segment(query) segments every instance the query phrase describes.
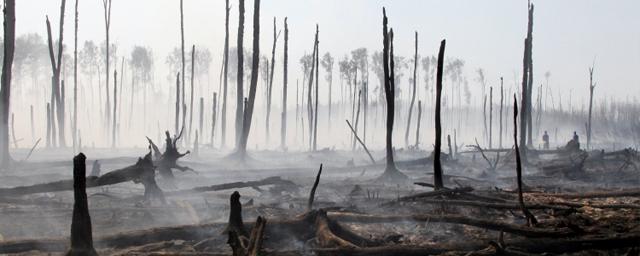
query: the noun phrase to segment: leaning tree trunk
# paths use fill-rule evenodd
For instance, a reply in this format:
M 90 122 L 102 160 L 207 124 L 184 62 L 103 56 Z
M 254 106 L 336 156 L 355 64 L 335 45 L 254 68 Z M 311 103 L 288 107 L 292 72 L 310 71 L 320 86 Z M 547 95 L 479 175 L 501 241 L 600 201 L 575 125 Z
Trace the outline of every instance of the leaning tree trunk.
M 418 54 L 418 34 L 416 30 L 415 35 L 415 45 L 414 64 L 413 77 L 412 96 L 410 104 L 409 110 L 405 135 L 405 145 L 409 146 L 409 133 L 411 124 L 411 120 L 413 107 L 415 103 L 416 93 L 416 82 L 417 76 Z
M 226 143 L 226 121 L 227 99 L 228 77 L 228 67 L 229 45 L 229 15 L 230 9 L 229 4 L 229 0 L 225 0 L 225 32 L 224 59 L 223 68 L 224 72 L 223 77 L 223 86 L 224 84 L 223 91 L 222 99 L 221 118 L 221 141 L 220 146 L 221 148 L 225 147 Z
M 73 70 L 74 82 L 74 87 L 73 91 L 74 99 L 73 115 L 72 128 L 72 141 L 73 149 L 75 152 L 77 145 L 77 107 L 78 103 L 77 94 L 77 59 L 78 53 L 77 49 L 78 41 L 78 0 L 75 0 L 75 19 L 74 42 L 74 66 Z
M 286 149 L 286 133 L 287 111 L 287 94 L 288 72 L 288 30 L 287 17 L 285 17 L 284 22 L 284 53 L 283 60 L 284 64 L 283 79 L 282 105 L 281 124 L 281 139 L 280 143 L 283 150 Z
M 11 88 L 12 70 L 15 46 L 15 0 L 5 0 L 4 3 L 3 43 L 3 62 L 0 86 L 0 167 L 5 168 L 11 165 L 12 159 L 9 152 L 9 127 L 8 123 L 10 103 Z
M 267 102 L 266 125 L 266 140 L 268 146 L 270 137 L 270 122 L 271 102 L 271 98 L 273 86 L 273 80 L 275 64 L 275 53 L 277 41 L 278 36 L 276 32 L 276 19 L 274 16 L 273 25 L 273 43 L 271 61 L 270 73 L 269 82 L 267 90 Z
M 242 134 L 237 152 L 241 160 L 246 157 L 246 149 L 250 130 L 256 94 L 259 69 L 259 42 L 260 22 L 259 18 L 260 10 L 260 0 L 254 0 L 253 27 L 253 45 L 252 68 L 249 92 L 249 97 L 246 103 L 246 108 L 244 112 L 244 117 L 242 129 Z
M 441 104 L 442 90 L 443 68 L 444 55 L 446 40 L 442 40 L 440 46 L 438 57 L 436 76 L 436 90 L 435 113 L 435 136 L 434 161 L 434 186 L 436 190 L 442 189 L 444 187 L 443 180 L 443 174 L 440 157 L 441 153 L 441 136 L 442 132 L 441 123 Z

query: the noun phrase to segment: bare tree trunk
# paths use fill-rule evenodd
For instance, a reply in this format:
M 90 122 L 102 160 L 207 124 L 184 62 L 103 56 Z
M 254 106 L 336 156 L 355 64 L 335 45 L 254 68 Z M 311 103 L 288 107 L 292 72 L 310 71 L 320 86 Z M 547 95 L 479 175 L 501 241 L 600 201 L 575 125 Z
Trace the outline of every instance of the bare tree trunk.
M 316 53 L 318 46 L 318 32 L 319 28 L 316 25 L 316 31 L 312 55 L 312 64 L 308 81 L 309 81 L 307 102 L 307 107 L 309 126 L 309 142 L 310 150 L 313 150 L 312 146 L 313 132 L 313 101 L 312 97 L 314 76 L 315 64 L 315 59 Z
M 406 130 L 405 135 L 405 145 L 408 146 L 409 144 L 409 132 L 411 124 L 411 120 L 413 107 L 415 102 L 416 94 L 416 89 L 418 57 L 418 34 L 416 30 L 415 35 L 415 47 L 414 62 L 413 79 L 413 83 L 411 100 L 409 108 L 409 114 L 408 114 Z
M 54 56 L 50 23 L 47 16 L 46 22 L 48 37 L 49 53 L 52 66 L 53 75 L 52 88 L 52 106 L 51 104 L 52 116 L 53 114 L 54 108 L 57 115 L 58 123 L 58 133 L 59 145 L 63 147 L 65 146 L 64 131 L 64 106 L 61 100 L 60 91 L 60 74 L 62 58 L 63 29 L 64 21 L 65 0 L 61 0 L 60 16 L 58 46 L 58 51 L 57 62 Z M 52 132 L 55 132 L 55 126 L 52 125 Z M 55 119 L 52 119 L 52 124 Z M 54 145 L 56 144 L 54 138 Z
M 271 98 L 273 86 L 273 80 L 275 64 L 275 53 L 278 35 L 276 32 L 276 19 L 274 16 L 273 23 L 273 43 L 271 61 L 270 75 L 269 82 L 267 90 L 267 102 L 266 125 L 266 141 L 269 145 L 270 135 L 270 122 L 271 102 Z
M 488 136 L 487 119 L 486 109 L 487 103 L 487 95 L 485 94 L 483 94 L 483 138 L 486 143 L 488 140 Z
M 50 103 L 47 103 L 46 106 L 46 118 L 47 122 L 46 131 L 46 147 L 48 148 L 52 146 L 51 137 L 51 114 Z
M 528 67 L 527 94 L 526 116 L 527 120 L 527 147 L 533 147 L 533 136 L 532 129 L 533 125 L 532 118 L 532 104 L 533 82 L 532 45 L 533 41 L 532 33 L 533 31 L 533 19 L 534 5 L 529 3 L 528 20 L 528 30 L 527 34 L 528 42 L 528 58 L 527 56 L 528 63 L 527 67 Z
M 199 124 L 198 129 L 203 135 L 204 136 L 203 124 L 204 112 L 204 98 L 202 97 L 200 97 L 199 110 Z M 213 144 L 212 145 L 213 147 Z
M 30 124 L 31 132 L 32 142 L 35 141 L 35 137 L 34 118 L 34 114 L 33 105 L 30 105 Z
M 214 92 L 213 98 L 212 113 L 212 117 L 211 136 L 211 140 L 210 142 L 213 149 L 214 144 L 215 130 L 216 121 L 217 117 L 217 93 Z
M 175 134 L 177 135 L 180 131 L 179 123 L 180 121 L 179 116 L 180 118 L 180 75 L 179 71 L 176 75 L 176 94 L 175 113 Z
M 112 137 L 112 148 L 115 148 L 116 144 L 116 136 L 117 116 L 117 68 L 114 68 L 114 82 L 113 103 L 113 113 L 112 130 L 112 134 L 111 139 Z
M 109 81 L 110 71 L 109 73 L 110 54 L 109 33 L 111 17 L 111 0 L 102 0 L 103 2 L 105 29 L 106 40 L 105 43 L 106 50 L 105 63 L 106 73 L 105 71 L 106 81 L 105 85 L 106 95 L 105 121 L 106 128 L 108 129 L 108 125 L 110 118 L 110 108 L 109 85 Z
M 442 85 L 443 67 L 444 55 L 446 40 L 442 40 L 440 46 L 438 57 L 436 76 L 436 91 L 435 114 L 435 132 L 436 136 L 435 140 L 434 157 L 434 186 L 436 190 L 442 189 L 444 187 L 443 182 L 443 175 L 440 156 L 441 152 L 441 112 L 440 114 L 441 107 Z
M 313 123 L 314 121 L 313 136 L 313 151 L 317 151 L 317 128 L 318 118 L 319 106 L 318 108 L 319 100 L 319 68 L 320 70 L 319 63 L 319 41 L 316 41 L 316 49 L 315 64 L 316 68 L 315 73 L 315 105 Z M 317 36 L 319 32 L 318 30 L 318 26 L 316 23 L 316 34 Z
M 284 24 L 284 53 L 283 60 L 284 64 L 283 79 L 282 105 L 281 124 L 281 148 L 286 151 L 286 133 L 287 111 L 287 94 L 288 72 L 288 35 L 289 31 L 288 30 L 287 17 L 285 17 Z
M 251 125 L 256 93 L 259 69 L 259 60 L 260 56 L 259 51 L 259 42 L 260 22 L 259 18 L 260 12 L 260 0 L 254 0 L 253 27 L 253 47 L 252 66 L 251 81 L 249 91 L 249 96 L 244 114 L 242 133 L 238 150 L 239 156 L 243 160 L 246 156 L 246 149 Z
M 521 133 L 520 138 L 520 145 L 524 145 L 525 145 L 527 133 L 526 134 L 527 128 L 527 120 L 526 115 L 527 117 L 526 108 L 527 104 L 528 74 L 528 54 L 529 46 L 528 48 L 529 41 L 528 37 L 525 40 L 525 47 L 523 61 L 522 89 L 521 90 L 522 112 L 520 116 L 520 129 Z M 523 162 L 527 163 L 527 147 L 523 146 L 522 150 L 521 155 Z M 513 129 L 516 129 L 515 125 Z
M 503 122 L 503 108 L 504 98 L 503 81 L 503 77 L 501 77 L 500 80 L 501 84 L 500 85 L 500 103 L 499 122 L 499 148 L 502 148 L 503 146 L 502 142 Z
M 354 137 L 352 143 L 352 151 L 355 151 L 356 149 L 357 133 L 360 115 L 360 109 L 361 97 L 362 91 L 360 90 L 358 91 L 357 106 L 357 111 L 355 119 L 355 131 L 353 135 Z
M 10 107 L 12 70 L 15 46 L 15 0 L 4 0 L 3 45 L 3 62 L 0 86 L 0 155 L 1 159 L 0 166 L 4 168 L 9 167 L 13 161 L 10 155 L 9 148 L 9 134 L 8 120 Z
M 521 209 L 526 217 L 529 227 L 538 222 L 535 218 L 527 209 L 524 203 L 523 195 L 522 174 L 522 166 L 521 153 L 519 149 L 518 143 L 517 132 L 517 120 L 518 110 L 517 99 L 514 93 L 514 114 L 513 118 L 514 128 L 514 142 L 516 157 L 517 186 L 518 188 L 518 199 Z M 522 138 L 519 139 L 522 141 Z
M 493 109 L 493 86 L 490 86 L 489 103 L 489 123 L 488 127 L 489 141 L 488 145 L 490 150 L 492 147 L 492 127 Z
M 418 103 L 418 115 L 416 133 L 415 148 L 418 149 L 419 147 L 420 129 L 421 124 L 422 108 L 421 100 L 419 100 Z
M 594 89 L 596 85 L 593 82 L 593 77 L 594 67 L 592 66 L 589 70 L 589 82 L 590 80 L 589 91 L 590 91 L 588 116 L 587 131 L 587 146 L 586 144 L 587 149 L 590 149 L 592 136 L 592 113 L 593 97 Z
M 193 121 L 193 112 L 194 92 L 194 76 L 195 56 L 195 45 L 192 45 L 191 64 L 191 69 L 190 98 L 190 110 L 188 134 L 188 141 L 192 140 L 191 139 L 191 133 L 193 129 L 192 127 Z
M 230 9 L 229 4 L 229 0 L 225 0 L 225 36 L 224 57 L 224 62 L 223 66 L 224 72 L 223 76 L 224 76 L 222 101 L 221 116 L 221 142 L 220 147 L 223 148 L 226 146 L 226 120 L 227 100 L 228 78 L 228 66 L 229 44 L 229 15 Z M 213 132 L 212 137 L 213 139 Z
M 240 142 L 242 135 L 243 129 L 244 103 L 243 105 L 244 97 L 243 81 L 244 73 L 243 41 L 244 29 L 244 13 L 245 11 L 244 0 L 239 0 L 239 19 L 237 37 L 237 75 L 236 108 L 235 130 L 236 142 L 235 140 L 237 150 L 241 148 Z
M 77 136 L 76 138 L 77 130 L 77 109 L 78 105 L 77 92 L 77 58 L 78 52 L 77 48 L 78 44 L 78 15 L 79 17 L 78 8 L 78 0 L 75 0 L 75 15 L 74 46 L 74 68 L 73 72 L 74 78 L 74 102 L 72 128 L 72 139 L 73 149 L 75 153 L 77 145 Z
M 180 0 L 180 18 L 181 40 L 181 71 L 182 69 L 181 78 L 181 85 L 182 89 L 181 102 L 183 112 L 182 119 L 182 126 L 178 128 L 180 129 L 180 130 L 185 127 L 185 118 L 186 114 L 185 101 L 185 96 L 186 92 L 185 87 L 185 50 L 184 29 L 184 25 L 183 4 L 183 0 Z

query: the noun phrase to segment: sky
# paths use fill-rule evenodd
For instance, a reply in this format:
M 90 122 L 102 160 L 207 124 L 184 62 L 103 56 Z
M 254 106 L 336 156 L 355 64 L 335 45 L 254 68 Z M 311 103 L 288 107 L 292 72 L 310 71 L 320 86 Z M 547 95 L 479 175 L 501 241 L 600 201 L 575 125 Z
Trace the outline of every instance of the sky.
M 401 1 L 383 0 L 272 0 L 261 2 L 261 54 L 268 55 L 271 49 L 273 16 L 277 18 L 278 29 L 282 28 L 283 18 L 288 16 L 290 31 L 290 63 L 295 63 L 306 52 L 311 52 L 315 23 L 320 25 L 320 52 L 332 52 L 338 59 L 355 48 L 366 47 L 372 52 L 382 49 L 382 7 L 386 7 L 391 26 L 394 30 L 396 53 L 405 56 L 413 55 L 413 31 L 419 32 L 419 51 L 421 56 L 436 55 L 440 40 L 447 39 L 446 55 L 465 59 L 465 73 L 474 89 L 480 88 L 475 81 L 475 69 L 484 68 L 489 85 L 498 85 L 500 76 L 505 77 L 505 83 L 513 85 L 520 75 L 527 18 L 527 0 L 452 0 L 405 0 Z M 636 13 L 640 8 L 640 1 L 632 0 L 603 1 L 599 0 L 536 0 L 535 4 L 533 61 L 534 65 L 534 84 L 544 83 L 544 72 L 551 72 L 550 86 L 565 93 L 572 89 L 575 98 L 588 96 L 588 67 L 595 63 L 596 90 L 606 97 L 624 98 L 637 96 L 640 91 L 640 76 L 635 75 L 640 68 L 640 19 Z M 180 25 L 179 0 L 113 0 L 111 38 L 118 45 L 119 54 L 128 53 L 133 45 L 151 46 L 154 50 L 156 73 L 166 72 L 165 58 L 172 48 L 180 45 Z M 186 48 L 193 44 L 207 46 L 213 54 L 212 73 L 217 75 L 221 60 L 224 38 L 224 0 L 184 0 Z M 38 33 L 45 35 L 45 14 L 52 19 L 53 30 L 57 32 L 60 0 L 19 0 L 17 4 L 17 34 Z M 79 0 L 79 44 L 85 40 L 104 41 L 105 27 L 101 0 Z M 71 46 L 73 37 L 73 0 L 67 0 L 64 41 Z M 247 0 L 244 47 L 251 50 L 252 17 L 253 1 Z M 235 47 L 237 26 L 237 0 L 231 0 L 230 45 Z M 281 40 L 276 58 L 281 58 Z

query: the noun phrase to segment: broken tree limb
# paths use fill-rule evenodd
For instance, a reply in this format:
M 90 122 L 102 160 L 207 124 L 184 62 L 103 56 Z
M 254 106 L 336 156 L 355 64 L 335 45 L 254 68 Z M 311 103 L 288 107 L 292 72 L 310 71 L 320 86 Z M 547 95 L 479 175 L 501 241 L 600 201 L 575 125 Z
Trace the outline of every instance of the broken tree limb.
M 315 197 L 315 193 L 320 180 L 320 178 L 322 171 L 322 167 L 323 165 L 321 164 L 319 169 L 315 180 L 312 188 L 310 192 L 310 195 L 308 201 L 307 207 L 307 211 L 311 211 L 313 206 L 313 204 Z
M 372 162 L 372 164 L 376 164 L 376 163 L 370 152 L 363 141 L 361 140 L 352 126 L 348 120 L 345 120 L 348 126 L 352 132 L 357 141 L 359 142 L 369 157 Z

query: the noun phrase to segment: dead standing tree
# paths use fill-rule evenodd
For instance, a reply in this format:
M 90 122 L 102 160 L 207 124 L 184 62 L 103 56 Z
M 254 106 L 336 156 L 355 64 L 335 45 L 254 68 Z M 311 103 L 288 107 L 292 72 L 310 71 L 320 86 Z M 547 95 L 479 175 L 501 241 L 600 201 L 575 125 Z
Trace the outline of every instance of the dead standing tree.
M 314 113 L 313 104 L 313 99 L 312 97 L 314 76 L 315 64 L 315 60 L 316 52 L 318 48 L 318 26 L 316 26 L 316 32 L 314 40 L 314 44 L 313 48 L 310 73 L 308 78 L 309 84 L 307 92 L 307 113 L 309 128 L 309 144 L 310 150 L 313 150 L 313 111 Z
M 313 151 L 317 151 L 317 129 L 319 106 L 318 108 L 319 101 L 318 97 L 319 97 L 319 62 L 319 41 L 316 41 L 316 45 L 315 66 L 316 67 L 315 72 L 315 106 L 313 122 L 314 122 L 313 135 L 313 148 L 312 146 Z M 316 39 L 319 33 L 319 28 L 317 23 L 316 26 Z
M 235 127 L 235 146 L 239 149 L 239 144 L 243 129 L 244 97 L 243 79 L 244 77 L 244 50 L 243 46 L 244 26 L 244 13 L 245 11 L 244 0 L 239 0 L 239 19 L 237 37 L 237 74 L 236 76 L 237 80 L 236 87 L 237 85 L 236 94 L 236 104 Z
M 592 136 L 592 115 L 593 99 L 593 95 L 596 84 L 593 81 L 594 66 L 592 65 L 593 66 L 589 68 L 589 94 L 590 92 L 589 103 L 588 119 L 587 128 L 587 146 L 586 144 L 587 149 L 590 149 Z
M 220 147 L 224 148 L 226 144 L 226 124 L 227 100 L 228 78 L 228 68 L 229 46 L 229 15 L 230 9 L 229 4 L 229 0 L 225 0 L 225 43 L 224 47 L 223 80 L 223 92 L 222 96 L 221 119 L 221 140 Z M 212 136 L 213 139 L 213 133 Z
M 93 246 L 93 242 L 91 220 L 89 213 L 87 196 L 86 191 L 86 159 L 85 154 L 81 153 L 73 158 L 73 177 L 74 201 L 73 214 L 71 228 L 71 239 L 70 250 L 65 254 L 71 256 L 80 255 L 85 256 L 97 254 Z
M 535 217 L 532 213 L 528 211 L 524 203 L 523 195 L 522 172 L 522 163 L 521 156 L 518 144 L 517 129 L 517 124 L 518 108 L 516 95 L 514 93 L 514 116 L 513 120 L 514 128 L 514 144 L 516 156 L 516 167 L 517 177 L 518 197 L 518 201 L 521 209 L 527 220 L 529 226 L 534 226 L 537 222 Z
M 106 86 L 106 97 L 105 120 L 105 124 L 108 132 L 108 124 L 110 119 L 110 115 L 109 78 L 110 74 L 109 70 L 110 58 L 110 48 L 109 41 L 110 37 L 109 35 L 111 16 L 111 0 L 102 0 L 103 2 L 104 17 L 105 27 L 105 37 L 106 35 L 105 48 L 106 52 L 105 59 L 105 67 L 106 71 L 105 74 L 106 78 L 105 82 Z
M 284 22 L 284 53 L 283 60 L 284 64 L 283 79 L 282 105 L 281 124 L 281 147 L 284 151 L 286 148 L 286 144 L 285 137 L 286 139 L 287 105 L 287 94 L 288 72 L 288 33 L 289 33 L 287 21 L 287 17 L 285 17 Z M 296 97 L 297 99 L 297 94 Z
M 52 80 L 51 114 L 54 118 L 53 111 L 55 110 L 57 115 L 58 123 L 58 142 L 60 147 L 65 147 L 64 116 L 65 112 L 64 109 L 64 105 L 61 98 L 60 85 L 60 77 L 62 60 L 63 42 L 64 13 L 66 0 L 61 0 L 60 17 L 57 62 L 54 56 L 53 41 L 51 34 L 51 26 L 47 15 L 46 20 L 48 40 L 49 57 L 51 62 L 53 75 Z M 52 138 L 54 138 L 56 134 L 52 134 Z M 52 120 L 52 127 L 54 127 L 53 123 L 53 117 Z M 54 128 L 51 132 L 55 132 Z M 55 139 L 53 139 L 54 143 Z
M 387 111 L 386 118 L 386 165 L 385 172 L 377 179 L 381 181 L 401 181 L 406 180 L 409 178 L 398 170 L 395 164 L 393 156 L 393 144 L 392 140 L 395 106 L 395 85 L 393 49 L 393 30 L 388 30 L 387 26 L 388 21 L 385 8 L 383 8 L 383 61 L 384 83 L 384 87 Z
M 193 113 L 194 93 L 194 80 L 195 60 L 196 57 L 195 52 L 195 45 L 192 45 L 191 62 L 191 67 L 190 88 L 190 104 L 189 111 L 190 111 L 188 131 L 188 141 L 192 140 L 191 139 L 191 133 L 193 129 L 192 124 L 193 126 Z
M 9 127 L 8 123 L 10 102 L 11 89 L 12 69 L 14 56 L 15 42 L 15 0 L 5 0 L 4 5 L 3 40 L 4 38 L 3 57 L 3 62 L 0 86 L 0 167 L 5 168 L 10 166 L 13 161 L 9 153 Z
M 259 44 L 260 22 L 259 18 L 260 12 L 260 0 L 254 0 L 253 33 L 253 45 L 252 68 L 249 92 L 249 97 L 246 102 L 246 106 L 243 117 L 243 121 L 242 132 L 237 150 L 238 157 L 242 160 L 244 160 L 246 156 L 246 151 L 251 125 L 256 94 L 259 68 Z
M 75 26 L 74 33 L 74 65 L 73 69 L 74 83 L 73 93 L 74 101 L 73 113 L 72 128 L 72 142 L 73 150 L 75 151 L 77 147 L 77 133 L 78 128 L 77 121 L 78 120 L 77 115 L 78 102 L 77 95 L 78 88 L 77 87 L 77 66 L 78 52 L 77 48 L 78 42 L 78 15 L 79 17 L 78 8 L 78 0 L 75 0 L 75 19 L 74 28 Z
M 413 107 L 415 103 L 416 93 L 417 76 L 418 58 L 418 33 L 416 30 L 415 35 L 415 48 L 414 61 L 413 80 L 412 93 L 408 116 L 407 121 L 407 123 L 405 135 L 405 145 L 408 146 L 409 144 L 409 134 L 411 123 L 411 119 L 412 115 Z
M 443 179 L 443 174 L 440 155 L 441 155 L 441 138 L 442 134 L 441 121 L 441 107 L 442 87 L 443 69 L 444 55 L 446 40 L 442 40 L 440 45 L 437 64 L 436 79 L 436 90 L 435 113 L 435 135 L 434 162 L 434 188 L 437 190 L 444 188 Z
M 273 43 L 271 59 L 271 64 L 269 76 L 269 81 L 267 91 L 267 100 L 266 127 L 266 138 L 267 144 L 269 144 L 270 134 L 270 122 L 271 102 L 271 98 L 273 86 L 273 80 L 275 65 L 275 53 L 277 42 L 280 32 L 275 33 L 277 29 L 276 26 L 276 19 L 274 16 L 273 23 Z
M 533 39 L 532 35 L 533 29 L 533 19 L 534 5 L 530 3 L 528 5 L 528 25 L 527 32 L 528 44 L 527 59 L 528 63 L 527 66 L 528 70 L 527 81 L 527 103 L 526 107 L 527 131 L 527 147 L 533 147 L 533 136 L 532 129 L 533 125 L 532 118 L 532 104 L 533 82 L 533 72 L 532 49 Z

